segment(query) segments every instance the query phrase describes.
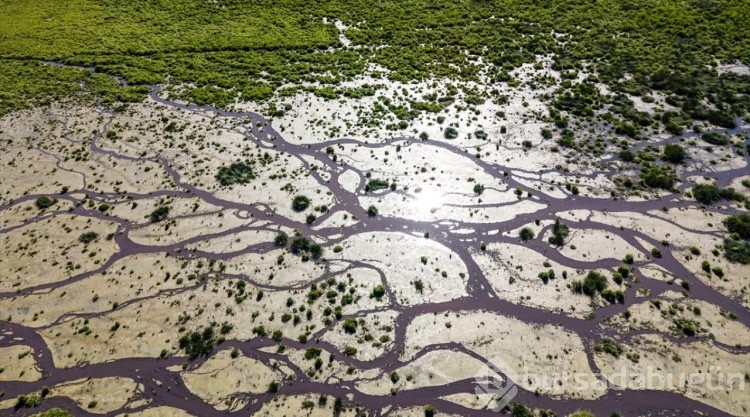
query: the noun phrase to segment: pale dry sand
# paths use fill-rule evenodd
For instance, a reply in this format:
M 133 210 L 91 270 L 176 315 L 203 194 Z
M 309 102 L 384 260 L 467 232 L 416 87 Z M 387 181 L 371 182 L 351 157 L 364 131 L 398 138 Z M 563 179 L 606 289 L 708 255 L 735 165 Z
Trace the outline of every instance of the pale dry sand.
M 0 300 L 0 309 L 6 311 L 18 322 L 30 327 L 42 327 L 61 321 L 65 322 L 65 317 L 73 318 L 77 314 L 105 312 L 112 309 L 115 304 L 123 304 L 129 301 L 156 295 L 162 292 L 167 293 L 193 284 L 187 275 L 201 270 L 197 266 L 198 262 L 188 262 L 183 269 L 181 259 L 167 256 L 163 252 L 126 258 L 114 263 L 105 273 L 95 274 L 87 279 L 75 282 L 61 287 L 24 296 Z
M 750 329 L 741 323 L 728 317 L 729 313 L 710 303 L 700 300 L 692 300 L 675 291 L 662 294 L 661 298 L 665 300 L 660 309 L 650 302 L 644 302 L 632 305 L 627 309 L 631 314 L 630 319 L 625 319 L 620 315 L 613 317 L 609 322 L 624 332 L 645 329 L 664 332 L 670 332 L 678 337 L 683 336 L 674 324 L 674 320 L 681 319 L 686 319 L 696 323 L 703 331 L 698 335 L 708 335 L 718 342 L 727 345 L 750 346 Z
M 407 408 L 399 408 L 391 410 L 391 415 L 395 417 L 423 417 L 425 414 L 424 407 L 411 407 Z M 436 414 L 441 416 L 450 417 L 459 417 L 454 414 L 442 413 L 438 410 L 436 410 Z
M 593 229 L 579 229 L 575 228 L 575 224 L 571 224 L 569 236 L 566 240 L 566 245 L 559 249 L 562 254 L 568 258 L 585 262 L 593 262 L 605 259 L 622 259 L 629 253 L 634 255 L 640 252 L 639 250 L 628 243 L 621 237 L 605 230 Z M 547 233 L 544 238 L 546 241 L 551 235 L 551 233 Z
M 38 380 L 43 376 L 38 368 L 33 355 L 34 350 L 31 347 L 23 345 L 14 345 L 0 348 L 0 369 L 3 369 L 0 373 L 0 381 L 6 382 L 17 381 L 29 382 Z
M 490 376 L 499 380 L 504 380 L 501 376 L 487 367 L 485 363 L 464 353 L 444 350 L 430 352 L 410 363 L 394 371 L 399 377 L 398 382 L 394 383 L 391 378 L 390 374 L 383 375 L 376 379 L 368 381 L 364 380 L 356 384 L 358 390 L 370 395 L 390 395 L 392 390 L 405 391 L 427 387 L 439 386 L 449 384 L 453 382 Z
M 116 415 L 118 417 L 190 417 L 195 416 L 184 410 L 176 408 L 164 406 L 149 408 L 142 411 L 136 412 L 130 412 Z
M 281 375 L 261 362 L 241 355 L 233 360 L 230 349 L 225 349 L 216 353 L 198 368 L 182 373 L 182 377 L 189 390 L 220 410 L 232 410 L 242 406 L 248 401 L 243 398 L 243 393 L 263 393 L 267 391 L 270 383 L 274 381 L 281 382 Z
M 679 222 L 672 223 L 660 218 L 665 216 L 653 217 L 634 212 L 608 213 L 595 212 L 590 220 L 641 232 L 658 240 L 664 239 L 669 242 L 669 247 L 659 246 L 660 251 L 671 251 L 677 260 L 687 268 L 691 275 L 690 277 L 677 276 L 673 278 L 688 279 L 695 277 L 725 295 L 741 300 L 744 306 L 750 306 L 750 293 L 746 291 L 747 280 L 729 278 L 750 276 L 750 265 L 728 262 L 722 253 L 721 245 L 723 241 L 718 232 L 725 233 L 721 215 L 709 216 L 697 209 L 688 209 L 680 212 Z M 712 273 L 710 274 L 702 270 L 702 261 L 708 261 L 711 267 L 720 267 L 724 274 L 722 278 Z M 701 255 L 691 255 L 690 247 L 696 247 Z M 636 238 L 643 243 L 644 248 L 648 250 L 655 246 Z M 692 227 L 705 233 L 699 234 L 691 231 Z M 704 232 L 715 232 L 708 235 Z M 716 249 L 716 255 L 712 252 Z
M 75 275 L 96 269 L 119 249 L 114 241 L 105 239 L 107 235 L 116 231 L 117 227 L 114 223 L 68 214 L 59 214 L 2 234 L 0 238 L 2 245 L 0 249 L 0 268 L 5 279 L 0 280 L 0 291 L 6 292 L 61 281 Z M 92 243 L 86 244 L 79 242 L 79 236 L 85 232 L 95 232 L 99 237 Z
M 363 313 L 355 316 L 358 322 L 357 331 L 353 334 L 346 333 L 343 328 L 343 320 L 325 333 L 321 339 L 337 347 L 340 351 L 344 351 L 346 347 L 353 347 L 357 349 L 355 357 L 360 360 L 369 361 L 381 356 L 393 345 L 395 321 L 398 313 L 392 310 L 387 310 L 379 312 L 373 312 Z M 387 336 L 389 340 L 385 341 L 380 340 L 382 336 Z M 372 338 L 368 341 L 368 333 Z
M 379 233 L 356 234 L 340 244 L 345 248 L 340 254 L 327 254 L 330 259 L 343 259 L 355 261 L 365 261 L 382 271 L 388 286 L 396 297 L 396 301 L 403 305 L 411 305 L 429 302 L 439 302 L 466 296 L 467 269 L 459 257 L 446 247 L 432 240 L 412 236 L 402 233 Z M 416 288 L 414 283 L 420 279 L 424 284 L 421 294 Z
M 136 402 L 144 387 L 132 379 L 119 377 L 108 377 L 106 378 L 83 379 L 67 382 L 50 388 L 50 397 L 60 396 L 72 399 L 83 409 L 96 414 L 105 414 L 122 409 L 132 402 Z
M 605 353 L 596 354 L 594 358 L 597 365 L 611 383 L 621 387 L 626 386 L 632 389 L 650 389 L 677 392 L 689 398 L 709 405 L 734 415 L 746 415 L 750 407 L 747 402 L 747 388 L 744 379 L 748 372 L 749 354 L 733 354 L 714 346 L 708 341 L 699 341 L 678 345 L 659 335 L 644 335 L 638 337 L 638 343 L 631 346 L 625 346 L 625 353 L 636 353 L 640 355 L 636 364 L 624 354 L 617 358 Z M 648 375 L 661 375 L 664 379 L 654 376 Z M 671 376 L 672 384 L 668 381 Z
M 583 351 L 583 341 L 575 334 L 551 325 L 538 326 L 529 324 L 517 319 L 489 313 L 469 311 L 449 313 L 437 315 L 429 314 L 416 317 L 409 325 L 406 336 L 405 358 L 411 358 L 421 349 L 432 344 L 440 343 L 455 342 L 491 361 L 499 369 L 508 375 L 525 375 L 527 370 L 529 374 L 548 375 L 580 373 L 591 378 L 593 374 Z M 533 387 L 531 391 L 538 388 L 541 393 L 554 396 L 568 396 L 572 398 L 596 398 L 604 393 L 591 389 L 578 390 L 573 387 L 556 384 L 552 377 L 543 384 Z M 521 387 L 527 387 L 531 385 L 528 380 L 517 378 L 514 382 Z
M 586 272 L 564 267 L 555 262 L 548 260 L 544 255 L 520 245 L 515 245 L 499 243 L 488 244 L 485 251 L 473 251 L 472 255 L 498 297 L 515 303 L 532 306 L 576 317 L 583 317 L 592 311 L 589 297 L 575 295 L 568 287 L 571 281 L 579 279 L 584 276 Z M 555 271 L 555 279 L 550 279 L 546 285 L 538 275 L 542 272 L 547 273 L 550 269 Z M 567 271 L 568 276 L 566 280 L 562 276 L 563 271 Z M 544 266 L 545 261 L 550 266 Z
M 308 394 L 310 395 L 296 395 L 288 396 L 280 395 L 275 397 L 270 401 L 265 403 L 258 412 L 252 414 L 252 417 L 275 417 L 290 416 L 323 417 L 327 417 L 333 414 L 334 397 L 326 397 L 326 404 L 320 407 L 319 402 L 319 395 Z M 352 408 L 344 408 L 339 415 L 342 417 L 354 417 L 358 414 L 356 410 Z
M 483 393 L 479 394 L 469 393 L 455 393 L 457 394 L 452 394 L 441 397 L 443 399 L 460 405 L 469 409 L 480 410 L 487 408 L 491 409 L 497 404 L 493 398 L 495 394 L 489 394 Z

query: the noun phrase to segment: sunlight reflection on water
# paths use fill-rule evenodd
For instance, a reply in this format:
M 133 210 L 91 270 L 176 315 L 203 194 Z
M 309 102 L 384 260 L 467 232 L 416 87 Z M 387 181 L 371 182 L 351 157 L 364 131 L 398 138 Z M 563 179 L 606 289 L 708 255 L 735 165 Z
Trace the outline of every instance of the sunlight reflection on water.
M 415 189 L 414 193 L 415 199 L 413 203 L 414 205 L 414 211 L 420 218 L 427 219 L 432 218 L 434 213 L 442 207 L 444 203 L 444 195 L 437 190 L 429 188 L 420 188 Z

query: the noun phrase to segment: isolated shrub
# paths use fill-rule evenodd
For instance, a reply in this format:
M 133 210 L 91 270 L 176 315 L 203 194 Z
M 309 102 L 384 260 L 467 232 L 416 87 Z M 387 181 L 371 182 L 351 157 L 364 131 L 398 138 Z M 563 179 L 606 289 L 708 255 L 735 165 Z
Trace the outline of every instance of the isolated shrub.
M 430 405 L 428 405 L 424 407 L 424 416 L 427 417 L 434 417 L 436 413 L 434 406 Z
M 194 359 L 199 356 L 206 356 L 213 350 L 213 346 L 215 342 L 214 337 L 214 331 L 212 327 L 209 326 L 202 329 L 196 330 L 182 336 L 179 340 L 179 347 L 182 349 L 188 354 L 190 359 Z
M 290 251 L 295 254 L 300 254 L 310 249 L 310 241 L 306 238 L 302 236 L 295 236 L 292 240 L 290 247 Z
M 723 135 L 713 132 L 708 132 L 701 135 L 701 139 L 710 144 L 714 145 L 721 146 L 729 144 L 729 139 Z
M 56 203 L 56 200 L 46 196 L 40 196 L 42 197 L 38 197 L 35 201 L 35 204 L 38 209 L 42 210 L 50 207 Z
M 378 209 L 374 205 L 370 205 L 367 210 L 367 213 L 369 217 L 376 217 L 378 214 Z
M 528 228 L 529 227 L 524 227 L 519 231 L 519 235 L 520 239 L 524 242 L 534 239 L 535 235 L 535 234 L 532 229 Z
M 731 187 L 721 188 L 711 184 L 698 184 L 693 187 L 692 194 L 697 201 L 707 205 L 711 204 L 722 199 L 734 201 L 744 201 L 745 197 L 741 194 L 737 192 Z
M 383 285 L 378 285 L 373 289 L 372 293 L 372 296 L 378 300 L 380 300 L 385 294 L 385 289 Z
M 483 185 L 479 184 L 475 184 L 473 188 L 474 193 L 478 195 L 482 194 L 485 188 Z
M 669 162 L 675 163 L 679 163 L 683 161 L 686 157 L 686 153 L 684 149 L 681 145 L 677 144 L 667 144 L 664 148 L 664 152 L 662 158 Z
M 251 167 L 243 162 L 236 162 L 227 167 L 223 166 L 219 168 L 216 178 L 222 186 L 228 186 L 236 183 L 239 184 L 246 184 L 256 177 L 255 176 Z
M 324 250 L 322 246 L 318 244 L 312 244 L 309 249 L 311 257 L 316 260 L 321 258 L 323 256 Z
M 343 324 L 343 328 L 346 333 L 353 334 L 355 333 L 357 329 L 357 324 L 358 326 L 356 319 L 350 318 L 346 318 Z
M 624 303 L 624 293 L 620 290 L 614 290 L 606 289 L 601 292 L 602 299 L 603 298 L 610 303 Z
M 85 232 L 80 235 L 78 239 L 79 241 L 80 242 L 85 244 L 90 243 L 94 241 L 98 238 L 98 233 L 91 231 L 87 232 Z
M 306 224 L 311 225 L 317 218 L 317 216 L 315 214 L 311 213 L 307 215 L 305 220 Z
M 741 214 L 731 215 L 723 220 L 723 223 L 730 232 L 735 234 L 744 239 L 750 239 L 750 213 L 743 213 Z
M 725 112 L 719 111 L 709 111 L 708 116 L 708 121 L 713 124 L 727 129 L 733 129 L 736 127 L 735 118 L 733 114 Z
M 562 246 L 569 233 L 569 228 L 565 225 L 561 223 L 559 219 L 556 219 L 552 232 L 553 232 L 552 236 L 549 239 L 549 243 L 556 246 Z
M 454 139 L 458 137 L 458 130 L 452 127 L 447 127 L 444 132 L 444 137 L 447 139 Z
M 309 198 L 303 195 L 298 195 L 293 198 L 292 205 L 292 209 L 297 212 L 301 212 L 305 210 L 309 207 L 310 203 L 311 202 Z
M 641 171 L 641 177 L 647 186 L 653 188 L 657 188 L 667 190 L 672 190 L 676 181 L 676 175 L 670 170 L 665 167 L 661 167 L 657 165 L 651 165 L 643 168 Z
M 388 189 L 389 187 L 389 182 L 385 180 L 381 179 L 372 179 L 366 184 L 365 189 L 366 192 L 373 192 L 381 190 Z
M 699 202 L 707 205 L 719 200 L 721 198 L 720 193 L 720 188 L 710 184 L 698 184 L 693 187 L 692 192 L 693 197 Z
M 17 401 L 15 407 L 16 408 L 25 408 L 23 407 L 29 408 L 36 407 L 41 405 L 43 398 L 38 395 L 21 395 L 17 397 Z
M 162 221 L 166 219 L 169 213 L 170 209 L 168 206 L 159 206 L 154 210 L 150 213 L 149 218 L 152 223 L 154 223 Z
M 280 232 L 275 236 L 274 240 L 274 244 L 278 247 L 285 247 L 288 241 L 288 236 L 285 232 Z
M 604 338 L 601 343 L 595 345 L 594 350 L 598 352 L 602 352 L 607 353 L 615 357 L 619 357 L 623 352 L 623 350 L 621 346 L 611 339 L 607 338 Z
M 633 162 L 635 159 L 635 155 L 632 151 L 628 150 L 623 150 L 621 151 L 620 151 L 618 155 L 619 155 L 620 159 L 626 162 Z
M 272 381 L 269 385 L 267 391 L 269 393 L 275 393 L 279 391 L 280 385 L 277 381 Z
M 593 297 L 596 293 L 604 290 L 607 286 L 607 277 L 596 271 L 590 271 L 583 281 L 574 281 L 572 288 L 574 292 L 584 294 Z
M 51 409 L 46 411 L 38 414 L 35 414 L 35 416 L 40 417 L 73 417 L 71 413 L 65 410 L 58 408 L 53 408 Z
M 334 403 L 333 410 L 334 408 L 334 413 L 338 413 L 337 414 L 341 412 L 343 408 L 343 402 L 341 398 L 340 397 L 336 397 Z
M 744 240 L 737 240 L 730 238 L 724 239 L 724 245 L 725 257 L 731 262 L 745 264 L 750 264 L 750 241 Z
M 513 417 L 535 417 L 535 413 L 525 405 L 517 402 L 513 402 L 508 406 L 510 415 Z

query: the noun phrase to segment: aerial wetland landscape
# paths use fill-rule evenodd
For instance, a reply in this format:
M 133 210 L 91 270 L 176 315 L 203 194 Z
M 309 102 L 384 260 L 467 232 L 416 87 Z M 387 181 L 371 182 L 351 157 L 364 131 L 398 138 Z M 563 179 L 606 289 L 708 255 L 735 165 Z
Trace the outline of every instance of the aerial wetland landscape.
M 464 1 L 228 0 L 3 0 L 0 11 L 0 416 L 207 417 L 219 416 L 480 417 L 750 416 L 750 3 L 746 0 L 468 0 Z

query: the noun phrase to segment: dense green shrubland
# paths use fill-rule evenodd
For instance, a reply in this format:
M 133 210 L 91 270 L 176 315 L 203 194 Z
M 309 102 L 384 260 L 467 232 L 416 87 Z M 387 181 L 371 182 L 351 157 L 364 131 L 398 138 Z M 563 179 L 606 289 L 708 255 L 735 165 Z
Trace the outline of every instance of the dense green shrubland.
M 463 80 L 477 80 L 481 69 L 476 59 L 495 64 L 488 74 L 493 81 L 512 81 L 507 72 L 524 63 L 534 63 L 537 54 L 554 54 L 554 67 L 571 79 L 586 65 L 597 74 L 582 84 L 561 87 L 555 106 L 585 118 L 606 103 L 591 83 L 604 82 L 618 92 L 644 96 L 652 89 L 661 90 L 690 117 L 708 120 L 720 126 L 732 126 L 734 114 L 745 114 L 750 108 L 748 77 L 731 74 L 717 75 L 714 60 L 750 62 L 750 29 L 741 18 L 750 14 L 750 4 L 728 0 L 671 2 L 599 0 L 595 8 L 588 2 L 562 1 L 510 1 L 464 2 L 452 1 L 372 2 L 356 1 L 247 1 L 138 0 L 126 2 L 110 0 L 37 1 L 17 0 L 0 3 L 0 82 L 3 86 L 0 114 L 34 103 L 41 103 L 81 91 L 80 82 L 85 81 L 85 91 L 108 101 L 133 101 L 145 96 L 145 85 L 170 80 L 171 85 L 192 85 L 178 93 L 181 98 L 200 103 L 229 104 L 237 98 L 265 100 L 284 84 L 316 80 L 322 83 L 321 93 L 347 94 L 342 90 L 324 88 L 363 73 L 369 61 L 390 69 L 389 79 L 404 81 L 440 76 Z M 650 123 L 649 118 L 621 101 L 612 110 L 623 118 L 623 131 Z M 47 59 L 96 68 L 100 71 L 126 79 L 128 88 L 97 74 L 42 65 Z M 343 48 L 332 21 L 338 19 L 351 26 L 344 34 L 360 49 Z M 414 111 L 438 111 L 437 102 L 414 103 Z M 683 119 L 672 117 L 669 122 L 676 131 Z M 706 109 L 700 98 L 716 103 L 716 109 Z M 483 97 L 470 93 L 471 103 L 484 101 Z

